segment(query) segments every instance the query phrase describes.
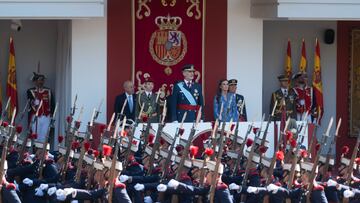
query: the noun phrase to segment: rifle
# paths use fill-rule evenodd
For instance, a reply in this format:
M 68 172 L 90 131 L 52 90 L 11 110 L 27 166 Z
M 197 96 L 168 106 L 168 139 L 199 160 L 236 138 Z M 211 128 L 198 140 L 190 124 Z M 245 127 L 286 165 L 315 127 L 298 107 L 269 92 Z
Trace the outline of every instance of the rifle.
M 158 124 L 158 128 L 157 133 L 155 139 L 154 146 L 152 150 L 152 152 L 149 159 L 149 166 L 148 175 L 150 175 L 154 167 L 154 163 L 155 155 L 158 150 L 160 146 L 160 140 L 161 134 L 163 130 L 163 128 L 165 124 L 164 122 L 166 115 L 167 108 L 166 107 L 166 101 L 165 99 L 165 103 L 162 114 L 161 123 Z
M 72 132 L 69 132 L 67 142 L 65 156 L 64 155 L 65 161 L 63 167 L 62 165 L 61 176 L 63 181 L 65 181 L 66 175 L 67 166 L 69 162 L 71 157 L 70 156 L 71 147 L 72 143 L 75 139 L 75 135 L 76 133 L 79 129 L 81 121 L 80 120 L 83 113 L 84 107 L 82 106 L 79 113 L 77 121 L 75 123 L 74 127 L 72 128 Z M 77 123 L 79 124 L 76 124 Z
M 302 137 L 299 130 L 298 135 L 298 141 L 297 146 L 292 158 L 292 164 L 290 170 L 290 175 L 288 180 L 287 187 L 288 188 L 290 189 L 293 183 L 295 173 L 295 169 L 296 165 L 298 162 L 298 153 L 302 144 L 304 140 L 305 135 L 302 135 Z M 307 121 L 307 119 L 308 113 L 306 113 L 303 120 L 303 123 L 305 123 L 304 134 L 306 133 Z
M 271 114 L 269 115 L 268 120 L 266 127 L 264 131 L 263 138 L 261 141 L 260 147 L 261 146 L 265 146 L 266 138 L 267 138 L 267 134 L 269 126 L 272 121 L 272 120 L 274 117 L 275 110 L 277 105 L 277 100 L 276 100 Z
M 309 151 L 308 149 L 309 153 L 308 159 L 309 161 L 312 157 L 311 156 L 313 148 L 314 142 L 316 138 L 316 132 L 319 125 L 319 122 L 320 114 L 319 114 L 317 119 L 316 122 L 315 126 L 313 130 L 311 140 L 310 139 Z
M 11 122 L 9 126 L 8 136 L 4 136 L 5 141 L 4 142 L 1 156 L 0 167 L 0 176 L 1 180 L 4 180 L 5 172 L 4 168 L 7 154 L 8 147 L 7 146 L 9 139 L 9 138 L 14 132 L 14 121 L 16 113 L 16 107 L 15 107 L 13 112 Z M 0 186 L 0 203 L 2 203 L 2 186 Z
M 113 154 L 110 170 L 109 183 L 109 189 L 108 202 L 111 203 L 112 201 L 114 184 L 113 182 L 115 178 L 115 173 L 117 161 L 118 154 L 122 137 L 124 133 L 126 122 L 126 116 L 124 116 L 123 121 L 123 123 L 120 137 L 118 140 L 118 130 L 120 126 L 120 119 L 117 120 L 116 126 L 114 132 L 113 138 L 116 140 L 115 150 Z
M 245 172 L 242 184 L 243 189 L 246 185 L 246 182 L 248 177 L 251 166 L 251 165 L 255 151 L 255 147 L 257 140 L 259 137 L 261 132 L 262 126 L 264 120 L 265 114 L 264 114 L 261 122 L 259 132 L 258 130 L 257 135 L 255 135 L 254 141 L 251 147 L 250 153 L 249 153 L 246 166 Z M 243 193 L 241 196 L 241 202 L 245 202 L 246 198 L 246 197 Z
M 169 167 L 169 166 L 173 153 L 174 147 L 175 149 L 175 144 L 177 139 L 180 135 L 180 131 L 182 131 L 183 127 L 184 120 L 186 119 L 187 113 L 186 111 L 183 115 L 182 121 L 181 122 L 179 128 L 177 128 L 174 138 L 174 139 L 170 147 L 170 149 L 168 153 L 168 155 L 166 159 L 162 169 L 163 173 L 161 178 L 163 181 L 168 173 Z
M 42 106 L 43 102 L 42 100 L 41 100 L 35 114 L 34 118 L 31 122 L 28 128 L 27 134 L 25 138 L 21 147 L 20 152 L 18 163 L 22 160 L 25 150 L 27 144 L 27 140 L 28 140 L 31 134 L 32 128 L 32 126 L 36 123 L 37 123 L 39 111 Z
M 216 182 L 218 174 L 218 172 L 220 165 L 221 159 L 222 159 L 224 143 L 224 132 L 223 130 L 220 136 L 220 145 L 219 152 L 217 158 L 215 167 L 214 172 L 211 183 L 210 190 L 210 202 L 213 203 L 214 201 L 215 190 L 216 186 Z M 229 136 L 231 129 L 232 124 L 232 120 L 231 118 L 229 129 L 226 135 L 226 137 L 230 137 Z M 224 122 L 225 124 L 225 121 Z
M 104 99 L 103 98 L 100 102 L 100 103 L 96 111 L 95 110 L 94 120 L 97 120 L 98 117 L 101 112 L 100 111 L 101 107 L 103 103 Z
M 310 195 L 312 191 L 314 185 L 314 181 L 316 176 L 316 171 L 319 160 L 321 149 L 319 149 L 319 151 L 316 155 L 311 172 L 309 180 L 308 192 L 306 196 L 306 197 L 307 202 L 310 202 Z M 328 127 L 325 133 L 322 137 L 322 142 L 320 143 L 324 146 L 322 147 L 326 146 L 327 140 L 329 136 L 330 130 L 332 126 L 333 122 L 333 118 L 331 116 L 330 123 L 329 121 Z M 354 159 L 355 161 L 355 156 Z
M 1 126 L 4 120 L 5 117 L 6 119 L 7 114 L 7 110 L 10 104 L 11 98 L 12 97 L 9 97 L 6 104 L 4 109 L 3 110 L 1 114 L 0 120 L 0 124 Z
M 191 129 L 190 134 L 188 138 L 188 141 L 183 151 L 182 156 L 180 160 L 179 164 L 175 178 L 177 180 L 179 180 L 182 172 L 183 166 L 184 168 L 185 161 L 188 157 L 190 145 L 191 145 L 194 135 L 195 135 L 198 124 L 201 118 L 202 107 L 200 107 L 198 112 L 196 120 Z M 177 203 L 178 201 L 178 200 L 177 196 L 173 195 L 172 198 L 172 203 Z
M 249 134 L 250 134 L 253 127 L 253 123 L 251 123 L 248 127 L 247 131 L 245 135 L 244 141 L 240 146 L 240 150 L 239 150 L 237 159 L 235 161 L 235 165 L 232 175 L 234 176 L 238 170 L 239 168 L 239 164 L 240 166 L 239 162 L 243 155 L 244 150 L 246 143 L 247 138 Z
M 93 112 L 90 122 L 87 127 L 87 132 L 86 130 L 84 141 L 83 140 L 82 145 L 79 158 L 77 164 L 77 168 L 75 176 L 75 181 L 76 183 L 80 183 L 81 173 L 81 171 L 83 167 L 83 161 L 85 153 L 85 143 L 88 143 L 93 127 L 93 123 L 95 118 L 96 109 L 94 109 Z
M 134 127 L 133 127 L 131 131 L 128 131 L 131 133 L 128 133 L 128 138 L 129 142 L 128 143 L 128 147 L 125 152 L 124 161 L 124 167 L 127 167 L 128 158 L 130 154 L 131 150 L 132 143 L 136 129 L 140 121 L 141 113 L 143 112 L 144 106 L 144 102 L 141 107 L 141 109 L 139 115 L 135 121 Z
M 329 164 L 330 162 L 332 149 L 335 144 L 336 144 L 336 140 L 338 135 L 339 129 L 341 125 L 342 119 L 340 118 L 337 125 L 336 130 L 334 137 L 334 138 L 331 143 L 329 148 L 328 151 L 326 158 L 326 159 L 323 171 L 324 171 L 324 174 L 322 178 L 322 181 L 325 181 L 326 176 L 325 175 L 327 172 L 329 168 Z
M 48 140 L 51 129 L 52 128 L 54 127 L 55 119 L 56 114 L 58 106 L 58 104 L 57 102 L 53 113 L 48 127 L 47 132 L 44 143 L 43 144 L 43 148 L 42 153 L 43 151 L 41 158 L 40 157 L 40 162 L 39 167 L 40 165 L 39 174 L 39 179 L 43 179 L 43 172 L 44 164 L 46 156 L 47 147 L 48 143 Z
M 283 140 L 283 136 L 286 132 L 288 128 L 290 121 L 290 117 L 289 117 L 286 122 L 285 127 L 283 132 L 280 132 L 280 135 L 279 140 L 274 151 L 274 155 L 273 156 L 270 164 L 269 169 L 266 180 L 266 185 L 270 184 L 272 182 L 272 178 L 275 165 L 276 161 L 276 153 L 279 149 L 282 141 Z

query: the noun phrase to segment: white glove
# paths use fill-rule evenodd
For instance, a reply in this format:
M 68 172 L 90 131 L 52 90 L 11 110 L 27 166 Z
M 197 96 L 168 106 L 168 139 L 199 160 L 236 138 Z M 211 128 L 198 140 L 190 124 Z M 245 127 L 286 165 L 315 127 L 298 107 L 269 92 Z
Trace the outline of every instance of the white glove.
M 24 184 L 28 186 L 32 186 L 33 185 L 33 181 L 31 179 L 27 178 L 26 177 L 23 181 Z
M 120 175 L 120 182 L 124 183 L 125 182 L 128 180 L 129 180 L 129 176 L 125 175 Z
M 177 180 L 173 179 L 171 179 L 168 183 L 168 187 L 173 188 L 177 189 L 176 188 L 178 187 L 179 183 Z
M 35 100 L 34 101 L 34 105 L 39 105 L 40 103 L 41 102 L 37 99 Z
M 39 188 L 35 188 L 35 196 L 39 196 L 40 197 L 44 196 L 44 194 L 43 190 L 38 187 Z
M 72 200 L 71 203 L 79 203 L 78 200 Z
M 47 190 L 49 186 L 48 184 L 40 184 L 39 188 L 42 190 Z
M 337 186 L 337 182 L 331 179 L 330 178 L 327 182 L 327 186 L 331 187 L 332 186 Z
M 239 190 L 240 188 L 240 186 L 234 183 L 231 183 L 229 186 L 229 190 Z
M 178 121 L 176 120 L 171 123 L 178 123 Z
M 75 189 L 73 188 L 65 188 L 64 190 L 66 193 L 66 195 L 70 195 L 71 193 L 73 199 L 74 198 L 75 198 L 77 193 Z
M 157 191 L 160 192 L 165 192 L 167 190 L 167 186 L 163 184 L 159 184 L 157 187 Z
M 279 186 L 272 184 L 270 184 L 266 187 L 267 191 L 274 193 L 272 194 L 276 194 L 277 193 L 279 188 L 281 188 Z
M 343 194 L 345 198 L 347 198 L 354 197 L 355 193 L 353 191 L 349 190 L 345 190 Z
M 247 189 L 248 194 L 249 193 L 252 193 L 256 194 L 257 193 L 257 189 L 258 188 L 249 186 Z
M 149 196 L 145 196 L 144 199 L 144 203 L 153 203 L 152 198 Z
M 31 154 L 31 155 L 28 156 L 33 160 L 35 158 L 35 154 Z
M 299 105 L 303 105 L 301 106 L 305 105 L 305 100 L 303 99 L 301 99 L 299 103 L 301 104 Z
M 52 155 L 52 154 L 48 152 L 48 158 L 50 159 L 54 159 L 54 155 Z
M 67 195 L 66 194 L 64 190 L 60 189 L 56 190 L 56 196 L 57 200 L 61 201 L 65 201 Z
M 144 184 L 141 184 L 137 183 L 134 187 L 135 190 L 140 191 L 144 190 L 145 188 Z
M 48 189 L 47 192 L 49 196 L 52 196 L 56 191 L 57 190 L 56 187 L 52 187 Z

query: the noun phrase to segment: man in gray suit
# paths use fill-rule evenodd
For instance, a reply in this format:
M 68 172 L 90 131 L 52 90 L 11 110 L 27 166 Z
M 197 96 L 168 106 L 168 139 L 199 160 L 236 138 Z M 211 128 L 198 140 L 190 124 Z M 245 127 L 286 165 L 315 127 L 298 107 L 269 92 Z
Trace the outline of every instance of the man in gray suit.
M 142 113 L 141 114 L 140 119 L 141 121 L 145 121 L 149 119 L 151 123 L 155 123 L 159 122 L 159 103 L 155 100 L 157 100 L 157 94 L 153 93 L 154 85 L 154 81 L 149 77 L 145 79 L 144 86 L 144 91 L 139 93 L 137 96 L 137 102 L 135 112 L 136 118 L 138 118 L 140 113 Z M 144 107 L 143 112 L 140 112 L 142 104 L 143 105 L 144 103 Z

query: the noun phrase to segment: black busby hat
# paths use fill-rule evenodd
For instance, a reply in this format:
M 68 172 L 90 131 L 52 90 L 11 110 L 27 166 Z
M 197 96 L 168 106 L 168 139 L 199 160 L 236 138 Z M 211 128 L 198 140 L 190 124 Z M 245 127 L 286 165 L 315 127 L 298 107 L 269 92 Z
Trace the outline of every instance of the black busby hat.
M 187 64 L 183 66 L 182 71 L 195 71 L 194 66 L 193 64 Z
M 239 82 L 235 79 L 231 79 L 229 80 L 228 81 L 228 85 L 237 85 L 237 82 Z
M 41 74 L 40 74 L 33 72 L 33 75 L 31 79 L 33 81 L 43 80 L 46 79 L 45 75 Z

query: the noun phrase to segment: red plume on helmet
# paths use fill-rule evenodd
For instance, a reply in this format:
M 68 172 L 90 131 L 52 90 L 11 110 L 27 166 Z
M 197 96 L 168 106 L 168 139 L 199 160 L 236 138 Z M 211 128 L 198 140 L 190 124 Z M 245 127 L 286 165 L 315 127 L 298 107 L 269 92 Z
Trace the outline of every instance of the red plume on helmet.
M 259 148 L 259 152 L 262 154 L 266 153 L 266 152 L 268 148 L 265 146 L 260 146 Z
M 250 138 L 248 138 L 246 142 L 246 146 L 248 147 L 252 146 L 252 145 L 254 141 Z
M 295 148 L 297 144 L 295 139 L 291 139 L 290 142 L 291 147 L 294 148 Z
M 287 130 L 285 134 L 286 136 L 286 140 L 291 140 L 293 137 L 293 133 L 292 132 L 288 130 L 288 132 Z
M 200 147 L 194 146 L 190 146 L 190 149 L 189 147 L 191 157 L 193 158 L 197 155 L 199 148 Z
M 21 125 L 20 124 L 16 126 L 16 133 L 19 134 L 21 133 L 23 129 Z
M 307 158 L 308 156 L 308 154 L 306 150 L 305 149 L 301 149 L 303 150 L 300 150 L 300 157 L 303 158 Z
M 84 145 L 85 151 L 88 151 L 90 147 L 90 143 L 89 142 L 85 142 Z
M 206 148 L 204 152 L 208 157 L 212 156 L 214 154 L 214 150 L 210 148 Z
M 284 152 L 282 151 L 278 151 L 277 150 L 276 155 L 277 160 L 283 161 L 284 159 Z
M 153 134 L 149 134 L 148 137 L 148 142 L 149 144 L 153 144 L 154 143 L 155 135 Z
M 112 147 L 111 147 L 107 145 L 103 145 L 103 155 L 106 156 L 110 156 L 112 151 Z
M 64 141 L 64 136 L 60 135 L 58 137 L 58 142 L 61 143 L 62 143 L 63 139 Z
M 349 147 L 347 146 L 343 146 L 341 152 L 342 156 L 343 156 L 349 153 Z

